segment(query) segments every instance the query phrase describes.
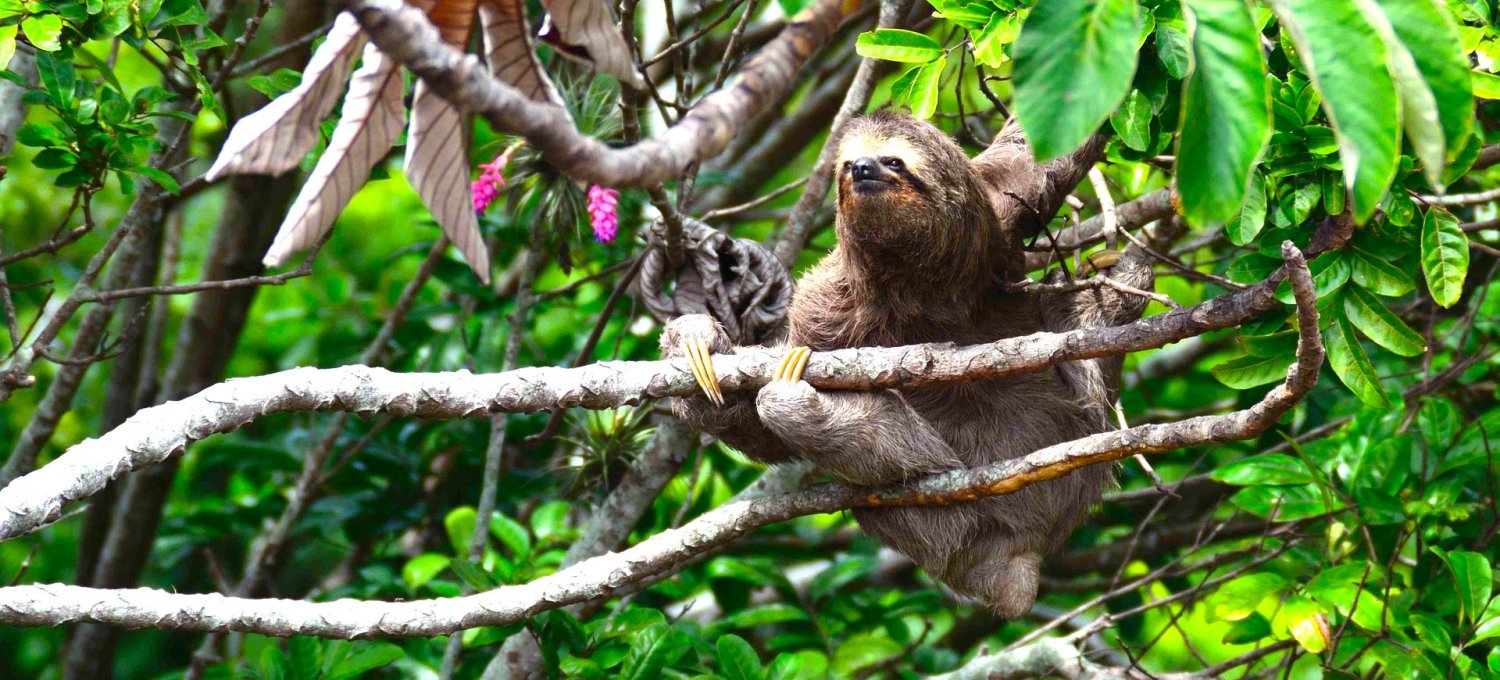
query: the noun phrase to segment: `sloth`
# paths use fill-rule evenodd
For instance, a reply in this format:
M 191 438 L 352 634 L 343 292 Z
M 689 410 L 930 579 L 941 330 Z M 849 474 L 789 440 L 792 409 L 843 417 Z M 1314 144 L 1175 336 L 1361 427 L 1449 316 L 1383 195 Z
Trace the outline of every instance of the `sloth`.
M 836 247 L 797 282 L 788 313 L 784 357 L 774 379 L 755 394 L 721 394 L 708 355 L 736 351 L 723 329 L 708 315 L 687 315 L 667 323 L 660 340 L 664 357 L 687 357 L 704 393 L 674 400 L 673 411 L 691 426 L 721 439 L 756 460 L 772 464 L 800 456 L 839 480 L 858 485 L 887 485 L 948 470 L 981 466 L 1108 429 L 1119 382 L 1121 357 L 1067 362 L 1052 369 L 1003 379 L 929 388 L 870 391 L 816 390 L 800 378 L 811 351 L 938 342 L 968 345 L 1035 333 L 1123 323 L 1139 318 L 1146 299 L 1097 288 L 1050 296 L 1015 291 L 1005 283 L 1021 281 L 1025 274 L 1023 232 L 1051 216 L 1065 191 L 1079 180 L 1089 163 L 1037 165 L 1013 124 L 1002 131 L 990 148 L 971 160 L 953 140 L 932 125 L 901 114 L 878 113 L 851 121 L 837 154 Z M 1010 494 L 948 505 L 859 508 L 852 512 L 863 529 L 910 558 L 953 591 L 980 600 L 1000 616 L 1014 619 L 1028 611 L 1036 598 L 1042 556 L 1059 547 L 1113 480 L 1111 467 L 1096 464 Z M 1112 278 L 1139 289 L 1153 286 L 1149 261 L 1129 256 L 1095 258 Z M 1053 202 L 1039 209 L 1027 201 Z

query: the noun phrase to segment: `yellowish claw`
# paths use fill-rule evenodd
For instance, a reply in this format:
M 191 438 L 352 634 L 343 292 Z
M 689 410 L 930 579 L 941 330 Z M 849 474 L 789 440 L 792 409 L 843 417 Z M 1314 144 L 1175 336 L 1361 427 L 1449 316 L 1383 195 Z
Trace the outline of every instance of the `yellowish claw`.
M 774 380 L 792 382 L 800 381 L 811 353 L 810 349 L 805 347 L 796 347 L 790 349 L 780 362 Z
M 1086 274 L 1109 268 L 1117 264 L 1121 257 L 1121 253 L 1118 250 L 1106 249 L 1089 254 L 1086 259 L 1087 264 L 1084 268 Z
M 716 405 L 722 407 L 724 402 L 723 397 L 714 372 L 707 343 L 700 339 L 692 338 L 685 341 L 686 353 L 695 379 L 707 397 Z

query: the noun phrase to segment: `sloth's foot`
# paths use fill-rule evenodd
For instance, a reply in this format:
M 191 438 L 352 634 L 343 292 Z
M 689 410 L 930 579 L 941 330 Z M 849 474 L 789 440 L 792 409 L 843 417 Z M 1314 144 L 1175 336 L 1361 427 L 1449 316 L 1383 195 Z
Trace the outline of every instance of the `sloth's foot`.
M 711 317 L 701 314 L 680 316 L 667 323 L 659 340 L 663 358 L 686 358 L 696 382 L 709 401 L 719 407 L 724 407 L 724 397 L 718 384 L 710 356 L 715 352 L 726 353 L 732 350 L 732 346 L 722 327 Z

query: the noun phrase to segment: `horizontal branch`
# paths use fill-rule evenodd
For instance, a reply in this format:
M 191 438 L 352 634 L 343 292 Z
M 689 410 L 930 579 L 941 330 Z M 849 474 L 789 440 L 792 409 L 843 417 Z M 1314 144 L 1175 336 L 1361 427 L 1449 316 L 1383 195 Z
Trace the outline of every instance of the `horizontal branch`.
M 335 411 L 445 419 L 485 416 L 497 412 L 534 412 L 563 407 L 610 408 L 654 398 L 691 395 L 698 389 L 685 359 L 644 362 L 602 362 L 578 368 L 536 367 L 479 376 L 466 372 L 400 374 L 359 365 L 328 369 L 302 368 L 221 383 L 184 400 L 142 410 L 115 430 L 77 444 L 53 462 L 0 489 L 0 542 L 27 533 L 58 519 L 65 504 L 91 495 L 127 472 L 160 462 L 206 436 L 229 432 L 272 413 Z M 804 376 L 814 387 L 836 389 L 923 387 L 1000 378 L 1040 370 L 1062 362 L 1154 348 L 1189 337 L 1241 324 L 1281 305 L 1272 295 L 1280 273 L 1265 282 L 1239 292 L 1121 326 L 1036 334 L 965 347 L 945 343 L 886 348 L 854 348 L 813 354 Z M 782 354 L 780 349 L 748 348 L 742 354 L 713 356 L 715 370 L 724 391 L 756 390 L 771 378 Z
M 1296 362 L 1284 381 L 1251 408 L 1224 415 L 1199 417 L 1171 424 L 1154 424 L 1100 434 L 1050 446 L 1026 456 L 973 469 L 938 474 L 909 484 L 872 490 L 838 483 L 818 485 L 798 492 L 732 502 L 708 512 L 680 528 L 659 533 L 618 554 L 603 555 L 526 584 L 505 586 L 470 596 L 411 602 L 366 602 L 346 600 L 325 603 L 169 593 L 150 589 L 106 590 L 58 584 L 0 587 L 0 625 L 49 626 L 88 621 L 124 627 L 203 631 L 237 630 L 277 636 L 296 635 L 348 638 L 445 635 L 471 627 L 507 625 L 545 611 L 614 594 L 637 583 L 674 572 L 686 561 L 771 523 L 859 506 L 951 503 L 1010 493 L 1086 465 L 1118 460 L 1129 455 L 1253 437 L 1265 431 L 1302 398 L 1315 383 L 1323 357 L 1311 277 L 1301 256 L 1289 243 L 1284 246 L 1298 308 L 1300 334 Z M 25 478 L 4 491 L 25 485 Z
M 607 186 L 650 188 L 684 171 L 686 167 L 722 152 L 743 126 L 784 94 L 813 53 L 825 45 L 842 20 L 862 3 L 845 0 L 818 0 L 794 16 L 780 34 L 744 65 L 735 81 L 699 101 L 680 121 L 657 137 L 615 149 L 598 139 L 581 134 L 553 104 L 533 100 L 494 78 L 478 60 L 447 45 L 420 9 L 401 0 L 344 0 L 344 6 L 354 13 L 361 26 L 381 51 L 418 75 L 440 95 L 467 111 L 482 114 L 496 129 L 522 135 L 553 167 L 572 177 Z
M 1161 189 L 1116 206 L 1114 213 L 1118 229 L 1137 229 L 1157 220 L 1168 218 L 1175 213 L 1170 189 Z M 1103 242 L 1105 238 L 1105 215 L 1099 214 L 1084 220 L 1074 227 L 1062 230 L 1057 236 L 1056 250 L 1066 253 Z M 1026 266 L 1028 270 L 1038 270 L 1048 265 L 1053 255 L 1053 247 L 1046 234 L 1041 234 L 1035 241 L 1026 255 Z

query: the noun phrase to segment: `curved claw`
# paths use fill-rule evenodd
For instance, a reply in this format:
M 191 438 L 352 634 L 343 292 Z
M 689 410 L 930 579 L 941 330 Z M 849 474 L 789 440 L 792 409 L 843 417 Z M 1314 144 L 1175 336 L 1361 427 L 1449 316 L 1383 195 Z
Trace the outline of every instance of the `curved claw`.
M 1117 264 L 1121 257 L 1120 251 L 1111 249 L 1105 249 L 1089 254 L 1086 259 L 1088 265 L 1085 269 L 1085 273 L 1090 273 L 1109 268 Z
M 812 351 L 806 347 L 794 347 L 789 349 L 780 362 L 773 380 L 789 382 L 797 382 L 801 380 Z
M 722 392 L 716 380 L 716 375 L 713 368 L 707 343 L 703 340 L 698 338 L 689 338 L 684 341 L 684 349 L 696 381 L 707 397 L 717 406 L 723 407 L 724 403 Z

